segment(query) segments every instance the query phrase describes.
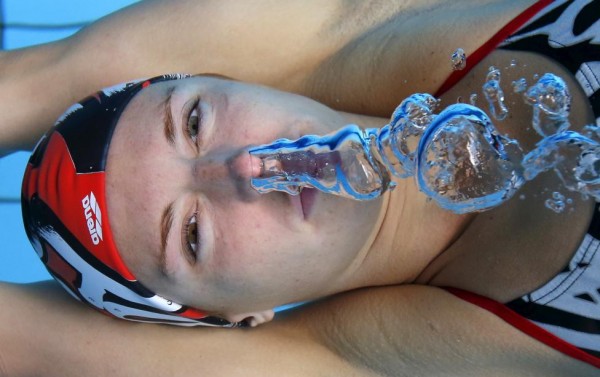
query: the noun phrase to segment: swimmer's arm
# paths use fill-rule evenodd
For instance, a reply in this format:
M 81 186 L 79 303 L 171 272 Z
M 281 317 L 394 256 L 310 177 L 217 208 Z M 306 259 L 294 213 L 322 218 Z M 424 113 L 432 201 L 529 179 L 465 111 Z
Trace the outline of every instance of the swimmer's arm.
M 356 376 L 375 376 L 362 368 L 352 366 L 330 351 L 327 346 L 317 343 L 315 336 L 305 329 L 303 323 L 296 321 L 277 321 L 273 325 L 255 329 L 234 329 L 182 328 L 170 326 L 139 324 L 106 317 L 73 300 L 54 281 L 28 285 L 0 284 L 0 377 L 40 376 L 51 377 L 87 376 L 94 377 L 206 376 L 223 377 L 281 376 L 298 377 L 325 375 Z
M 459 46 L 469 54 L 487 41 L 494 33 L 536 1 L 532 0 L 503 1 L 447 0 L 285 0 L 217 0 L 147 0 L 93 25 L 76 36 L 72 43 L 81 63 L 87 63 L 89 54 L 99 59 L 95 67 L 112 67 L 108 73 L 105 69 L 87 70 L 88 77 L 97 81 L 119 82 L 130 78 L 176 71 L 195 73 L 218 73 L 244 81 L 262 84 L 312 97 L 336 109 L 354 113 L 388 117 L 402 99 L 416 91 L 434 93 L 451 72 L 450 55 Z M 120 64 L 114 64 L 116 56 Z
M 71 104 L 99 89 L 120 82 L 172 72 L 203 73 L 216 73 L 242 80 L 297 91 L 303 78 L 316 70 L 320 63 L 349 40 L 354 38 L 371 24 L 378 21 L 377 17 L 365 21 L 363 26 L 333 33 L 328 30 L 337 26 L 340 13 L 344 12 L 343 1 L 295 0 L 282 1 L 262 0 L 172 0 L 166 1 L 146 0 L 117 12 L 85 28 L 70 38 L 49 44 L 16 51 L 0 52 L 0 156 L 13 150 L 32 148 L 38 139 Z
M 134 324 L 104 317 L 73 301 L 54 282 L 40 285 L 20 286 L 0 283 L 0 300 L 3 304 L 0 314 L 0 377 L 14 377 L 35 375 L 54 376 L 164 376 L 203 375 L 231 377 L 240 376 L 412 376 L 420 375 L 469 376 L 493 375 L 499 377 L 541 375 L 550 377 L 567 375 L 588 376 L 597 375 L 597 371 L 550 350 L 513 329 L 494 316 L 436 288 L 412 286 L 382 288 L 349 293 L 308 307 L 256 329 L 240 330 L 216 329 L 193 329 Z
M 100 88 L 127 80 L 170 72 L 219 73 L 245 81 L 264 84 L 310 96 L 340 110 L 356 113 L 386 117 L 403 98 L 416 91 L 434 92 L 449 73 L 449 55 L 459 45 L 469 52 L 475 48 L 492 32 L 533 1 L 489 1 L 484 3 L 467 0 L 449 2 L 441 0 L 424 2 L 420 0 L 397 1 L 297 0 L 280 1 L 264 0 L 241 1 L 233 0 L 147 0 L 100 20 L 70 38 L 54 43 L 18 51 L 0 52 L 0 155 L 16 149 L 29 149 L 69 105 Z

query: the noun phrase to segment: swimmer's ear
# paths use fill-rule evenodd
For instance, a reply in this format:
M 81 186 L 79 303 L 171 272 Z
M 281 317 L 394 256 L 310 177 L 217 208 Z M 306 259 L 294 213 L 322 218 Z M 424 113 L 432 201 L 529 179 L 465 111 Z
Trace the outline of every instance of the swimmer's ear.
M 224 315 L 224 318 L 230 322 L 237 322 L 246 321 L 251 327 L 255 327 L 261 324 L 266 323 L 272 320 L 274 316 L 274 310 L 270 309 L 265 311 L 244 313 L 231 315 Z

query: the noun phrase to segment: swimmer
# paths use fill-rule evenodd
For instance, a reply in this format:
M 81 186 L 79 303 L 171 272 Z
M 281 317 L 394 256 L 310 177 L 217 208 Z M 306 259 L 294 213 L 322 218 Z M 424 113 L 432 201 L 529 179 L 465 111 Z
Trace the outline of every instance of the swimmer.
M 294 203 L 286 193 L 261 195 L 251 190 L 248 178 L 253 174 L 239 152 L 279 137 L 297 137 L 306 133 L 324 134 L 352 122 L 368 128 L 383 125 L 393 108 L 411 92 L 435 92 L 446 105 L 479 90 L 489 66 L 510 67 L 514 58 L 521 64 L 503 73 L 503 81 L 551 71 L 565 79 L 573 95 L 570 121 L 575 129 L 595 121 L 594 97 L 578 82 L 585 73 L 572 72 L 555 62 L 556 58 L 537 55 L 546 51 L 536 38 L 553 28 L 553 20 L 582 20 L 576 17 L 595 3 L 587 2 L 494 2 L 480 8 L 467 3 L 415 5 L 413 10 L 383 8 L 294 9 L 292 2 L 272 10 L 256 9 L 267 16 L 289 11 L 303 27 L 298 36 L 331 49 L 307 50 L 269 74 L 250 66 L 243 50 L 237 52 L 241 68 L 227 65 L 211 69 L 230 60 L 227 54 L 202 54 L 205 62 L 192 71 L 179 61 L 155 62 L 162 73 L 128 62 L 106 79 L 118 77 L 117 82 L 174 71 L 216 72 L 243 81 L 257 82 L 305 95 L 306 97 L 209 75 L 185 78 L 166 76 L 103 98 L 103 93 L 62 121 L 80 126 L 88 108 L 120 94 L 132 94 L 112 111 L 98 135 L 105 139 L 93 144 L 90 135 L 74 136 L 82 127 L 60 127 L 47 137 L 33 157 L 29 174 L 43 174 L 35 169 L 56 158 L 56 165 L 48 164 L 47 172 L 59 166 L 62 173 L 83 161 L 102 175 L 100 183 L 81 186 L 76 206 L 67 201 L 67 191 L 51 193 L 53 179 L 28 176 L 25 181 L 25 217 L 37 250 L 56 251 L 62 258 L 45 260 L 65 289 L 92 305 L 101 305 L 105 313 L 153 322 L 155 314 L 221 325 L 247 319 L 252 324 L 269 321 L 273 307 L 293 301 L 321 299 L 251 330 L 201 330 L 135 324 L 99 316 L 63 297 L 54 285 L 20 287 L 3 284 L 0 297 L 14 304 L 0 311 L 2 339 L 12 340 L 0 349 L 6 375 L 120 374 L 189 373 L 277 375 L 598 375 L 598 346 L 592 329 L 599 315 L 595 304 L 598 261 L 595 259 L 596 223 L 593 201 L 574 197 L 570 210 L 557 215 L 545 208 L 543 190 L 561 190 L 555 175 L 541 175 L 523 190 L 526 200 L 515 199 L 485 214 L 451 215 L 426 199 L 409 180 L 375 202 L 354 202 L 317 194 L 308 202 Z M 74 40 L 21 54 L 53 54 L 76 43 L 106 36 L 106 31 L 124 27 L 135 36 L 135 30 L 148 30 L 136 21 L 164 13 L 165 2 L 146 2 L 95 25 Z M 539 139 L 535 132 L 522 125 L 531 124 L 531 107 L 507 95 L 509 117 L 497 126 L 530 150 Z M 5 129 L 2 137 L 4 150 L 26 145 L 39 132 L 29 122 L 31 114 L 15 114 L 25 131 Z M 88 243 L 79 255 L 82 280 L 66 274 L 71 260 L 61 240 Z M 228 8 L 227 17 L 214 4 L 188 6 L 239 26 L 235 10 L 246 15 L 247 8 Z M 460 45 L 467 54 L 467 68 L 452 72 L 447 57 Z M 93 220 L 78 230 L 69 225 L 71 217 L 58 211 L 61 204 Z M 111 249 L 92 258 L 83 258 L 99 238 L 112 239 Z M 90 291 L 81 283 L 98 281 L 100 296 L 83 296 Z M 443 33 L 426 34 L 451 18 L 454 27 Z M 142 303 L 131 295 L 133 281 L 139 283 L 135 294 L 157 299 Z M 30 111 L 48 117 L 57 110 L 53 106 Z M 89 83 L 82 82 L 66 89 L 68 98 Z M 339 32 L 333 40 L 325 40 L 321 28 Z M 548 312 L 577 321 L 546 320 Z M 428 57 L 444 45 L 453 45 L 446 54 Z M 542 48 L 543 52 L 514 52 L 523 46 Z M 96 206 L 86 191 L 105 189 L 104 195 L 95 195 Z M 183 305 L 175 315 L 159 306 Z M 338 24 L 355 16 L 364 23 Z M 473 34 L 473 26 L 488 23 L 486 29 Z M 277 76 L 296 72 L 289 80 L 279 81 Z M 107 345 L 88 353 L 90 343 Z M 178 13 L 182 25 L 191 12 Z M 283 45 L 290 34 L 276 34 Z M 93 145 L 107 153 L 91 154 Z M 294 30 L 294 23 L 286 23 L 285 30 Z M 599 32 L 590 25 L 583 32 Z M 68 344 L 55 344 L 58 336 Z

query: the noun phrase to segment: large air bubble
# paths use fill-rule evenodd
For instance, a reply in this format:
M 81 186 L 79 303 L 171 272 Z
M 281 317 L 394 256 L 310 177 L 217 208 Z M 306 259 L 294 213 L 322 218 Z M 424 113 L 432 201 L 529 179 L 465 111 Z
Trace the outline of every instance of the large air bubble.
M 428 196 L 437 201 L 440 206 L 457 213 L 464 213 L 485 210 L 496 206 L 512 197 L 524 182 L 521 171 L 520 163 L 522 156 L 521 149 L 515 141 L 498 134 L 491 121 L 483 111 L 470 105 L 458 104 L 448 107 L 438 115 L 421 139 L 418 157 L 418 187 Z

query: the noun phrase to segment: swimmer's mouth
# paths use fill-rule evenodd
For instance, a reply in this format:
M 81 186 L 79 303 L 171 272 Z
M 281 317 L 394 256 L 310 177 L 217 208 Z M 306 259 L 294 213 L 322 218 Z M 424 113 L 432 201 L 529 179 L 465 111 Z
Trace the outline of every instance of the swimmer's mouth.
M 312 212 L 315 203 L 318 190 L 313 188 L 303 188 L 299 195 L 290 195 L 290 200 L 297 213 L 305 220 L 309 218 Z
M 306 220 L 311 214 L 315 203 L 316 197 L 318 193 L 318 190 L 313 188 L 303 188 L 299 196 L 300 196 L 303 214 Z

